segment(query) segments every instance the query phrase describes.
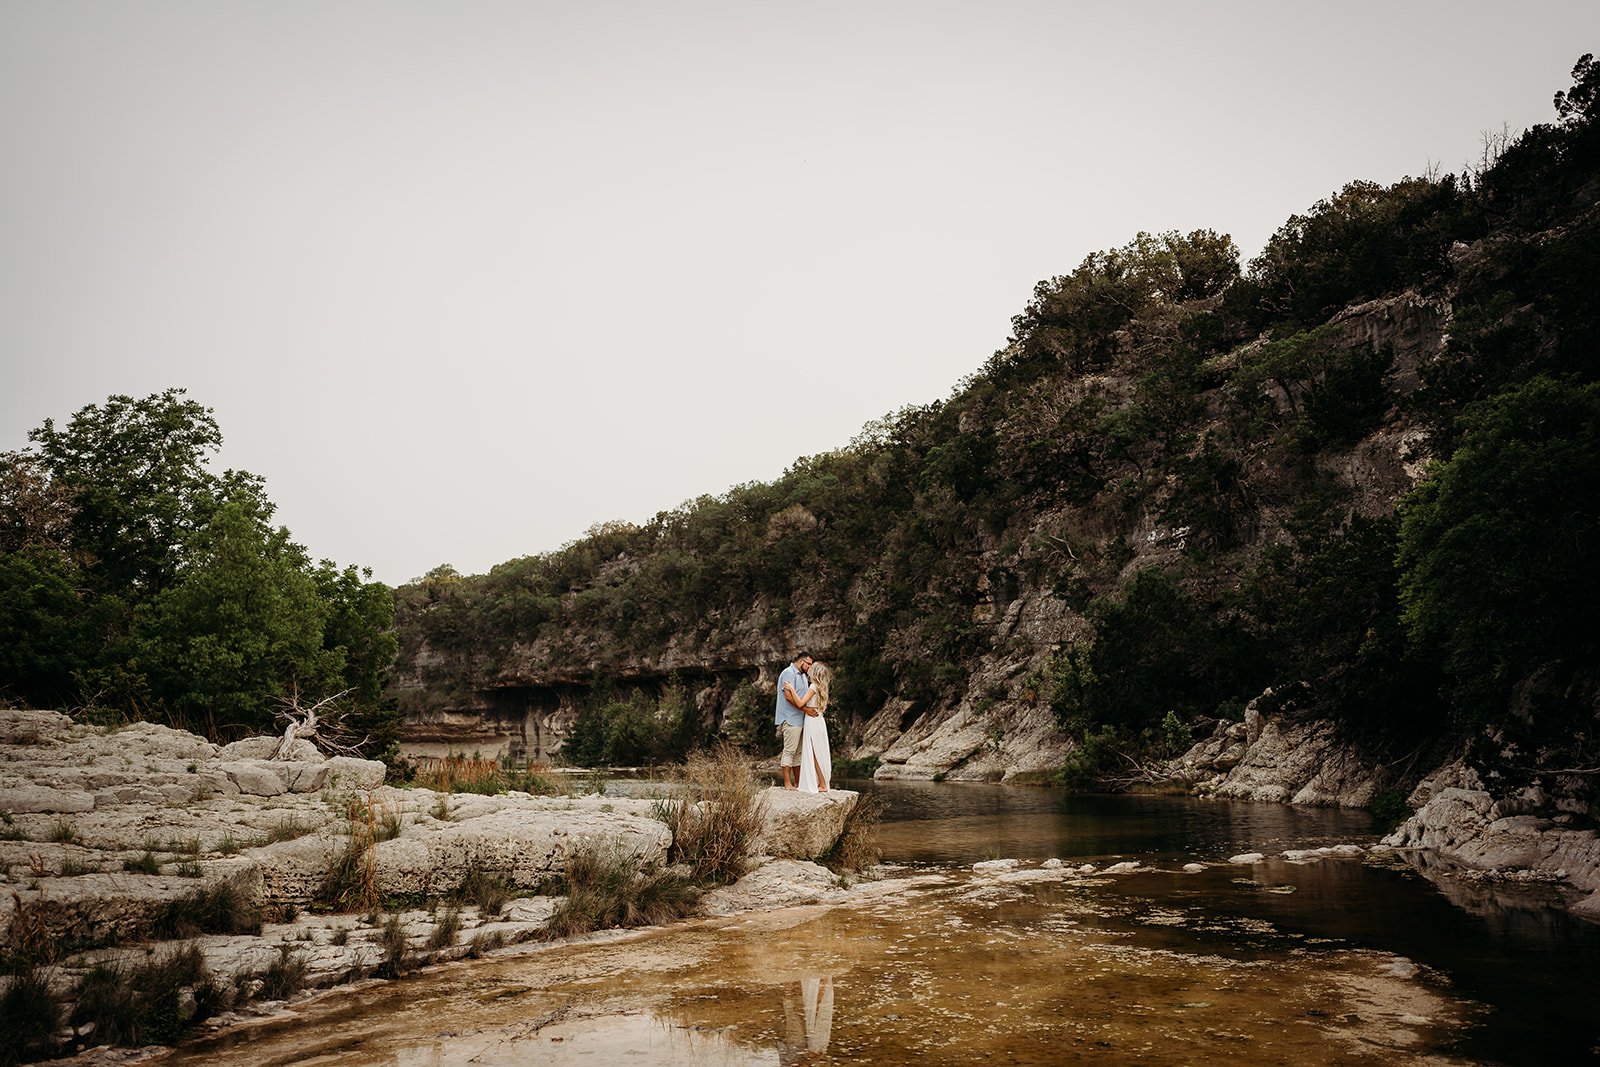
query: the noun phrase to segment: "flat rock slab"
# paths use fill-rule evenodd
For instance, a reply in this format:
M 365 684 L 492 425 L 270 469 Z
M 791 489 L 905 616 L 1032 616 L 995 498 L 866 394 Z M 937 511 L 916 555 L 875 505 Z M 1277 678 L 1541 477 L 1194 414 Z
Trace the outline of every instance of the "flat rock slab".
M 844 893 L 839 884 L 838 876 L 818 864 L 792 859 L 774 859 L 761 865 L 730 886 L 723 887 L 706 894 L 701 901 L 702 912 L 711 916 L 726 916 L 753 910 L 815 903 Z
M 78 813 L 92 811 L 96 805 L 94 794 L 82 791 L 57 789 L 45 786 L 21 785 L 8 788 L 0 788 L 0 811 L 12 814 L 37 813 Z

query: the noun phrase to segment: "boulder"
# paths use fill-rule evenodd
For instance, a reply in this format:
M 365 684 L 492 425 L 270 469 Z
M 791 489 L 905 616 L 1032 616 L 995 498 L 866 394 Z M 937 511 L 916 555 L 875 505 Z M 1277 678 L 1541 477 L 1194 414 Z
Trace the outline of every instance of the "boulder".
M 373 789 L 383 785 L 387 772 L 387 766 L 380 761 L 344 756 L 335 756 L 325 761 L 328 772 L 327 786 L 337 789 Z
M 267 760 L 252 759 L 224 762 L 217 765 L 217 769 L 226 774 L 242 795 L 268 797 L 276 796 L 287 791 L 282 779 Z
M 818 903 L 833 896 L 842 895 L 838 877 L 818 864 L 792 859 L 772 859 L 762 863 L 732 885 L 713 890 L 702 898 L 701 907 L 706 914 L 713 916 L 726 916 L 752 910 Z
M 824 793 L 810 794 L 773 787 L 764 791 L 765 824 L 753 850 L 756 854 L 801 859 L 813 859 L 828 852 L 841 835 L 848 817 L 858 803 L 859 793 L 847 790 L 832 790 Z

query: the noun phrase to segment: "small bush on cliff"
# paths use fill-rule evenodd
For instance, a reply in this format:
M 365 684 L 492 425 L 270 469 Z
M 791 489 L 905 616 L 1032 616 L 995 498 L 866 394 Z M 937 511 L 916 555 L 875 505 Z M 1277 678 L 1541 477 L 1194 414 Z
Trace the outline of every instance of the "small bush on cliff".
M 171 938 L 187 938 L 205 934 L 259 934 L 262 926 L 261 910 L 241 883 L 232 879 L 224 879 L 188 893 L 169 904 L 155 928 L 160 935 Z

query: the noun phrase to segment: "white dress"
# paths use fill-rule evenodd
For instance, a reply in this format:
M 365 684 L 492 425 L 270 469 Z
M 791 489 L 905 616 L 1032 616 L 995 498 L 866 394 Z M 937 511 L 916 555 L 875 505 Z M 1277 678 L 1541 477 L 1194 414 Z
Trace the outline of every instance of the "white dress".
M 831 754 L 825 718 L 820 714 L 814 716 L 807 713 L 802 731 L 800 758 L 799 791 L 814 793 L 828 788 L 831 780 Z M 814 689 L 807 697 L 805 702 L 807 706 L 815 706 L 816 693 Z M 820 780 L 818 774 L 818 765 L 822 770 Z

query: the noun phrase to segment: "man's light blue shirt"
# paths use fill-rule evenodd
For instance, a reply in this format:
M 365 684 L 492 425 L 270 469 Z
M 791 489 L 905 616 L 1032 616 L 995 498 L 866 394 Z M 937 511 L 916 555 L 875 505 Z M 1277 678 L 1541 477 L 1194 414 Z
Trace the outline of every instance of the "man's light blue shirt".
M 784 694 L 785 683 L 789 684 L 794 691 L 796 698 L 803 702 L 809 688 L 808 679 L 792 663 L 780 674 L 777 685 L 777 702 L 775 710 L 775 724 L 786 723 L 797 726 L 804 726 L 805 713 L 788 702 Z

